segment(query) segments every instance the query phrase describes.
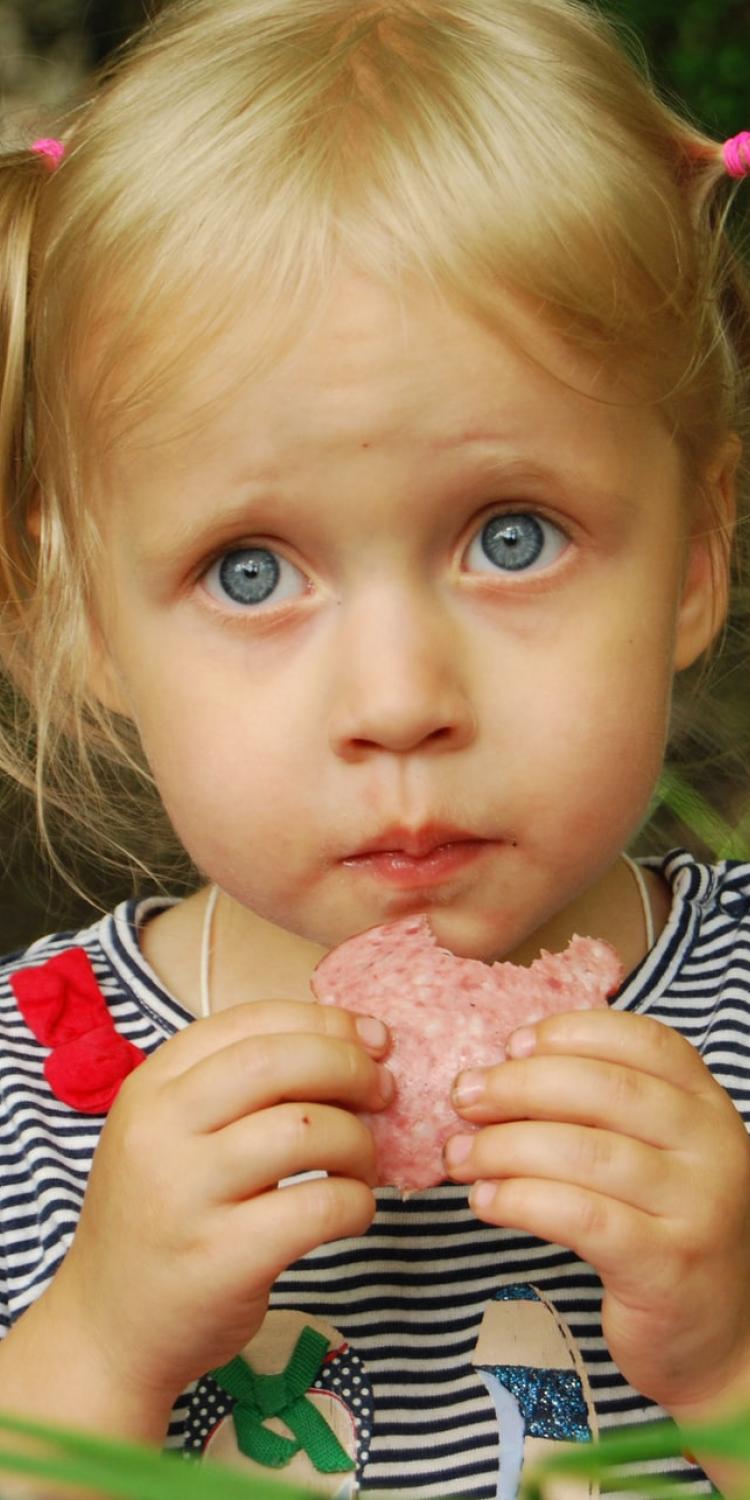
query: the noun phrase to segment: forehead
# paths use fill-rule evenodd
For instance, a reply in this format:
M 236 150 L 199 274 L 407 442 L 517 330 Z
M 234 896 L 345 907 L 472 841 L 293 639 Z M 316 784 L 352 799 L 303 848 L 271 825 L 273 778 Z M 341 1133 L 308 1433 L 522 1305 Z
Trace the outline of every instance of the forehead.
M 618 498 L 629 508 L 636 497 L 652 504 L 660 483 L 675 493 L 681 483 L 678 453 L 657 410 L 644 406 L 622 380 L 567 345 L 529 306 L 507 297 L 501 329 L 489 329 L 427 287 L 413 288 L 407 297 L 353 275 L 342 279 L 279 353 L 253 306 L 237 310 L 233 326 L 186 371 L 168 401 L 156 406 L 115 455 L 113 512 L 140 534 L 147 551 L 176 526 L 198 532 L 212 516 L 233 521 L 254 498 L 261 498 L 271 519 L 301 507 L 307 517 L 347 513 L 352 522 L 385 523 L 391 501 L 408 506 L 416 524 L 433 500 L 440 508 L 466 475 L 521 474 Z
M 163 403 L 135 428 L 127 445 L 129 461 L 141 450 L 153 462 L 178 463 L 243 452 L 260 466 L 289 467 L 313 450 L 322 457 L 356 446 L 373 451 L 402 444 L 439 453 L 502 435 L 534 442 L 541 449 L 555 446 L 581 421 L 595 426 L 601 442 L 620 445 L 624 436 L 665 443 L 667 430 L 656 408 L 645 407 L 631 383 L 565 343 L 529 305 L 509 296 L 503 300 L 502 326 L 490 329 L 428 287 L 413 285 L 394 292 L 360 276 L 343 277 L 311 313 L 309 321 L 277 345 L 251 307 L 239 310 L 231 328 L 188 367 Z

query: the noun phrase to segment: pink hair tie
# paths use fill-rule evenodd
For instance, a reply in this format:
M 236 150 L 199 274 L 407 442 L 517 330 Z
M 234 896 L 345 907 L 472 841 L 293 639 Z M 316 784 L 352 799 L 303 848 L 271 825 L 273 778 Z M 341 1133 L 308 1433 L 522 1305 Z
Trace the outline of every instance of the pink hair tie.
M 31 145 L 30 150 L 45 159 L 51 171 L 56 170 L 65 156 L 65 146 L 63 142 L 57 139 L 49 138 L 40 138 Z
M 723 147 L 723 158 L 728 174 L 735 179 L 741 179 L 750 175 L 750 132 L 745 131 L 727 141 Z

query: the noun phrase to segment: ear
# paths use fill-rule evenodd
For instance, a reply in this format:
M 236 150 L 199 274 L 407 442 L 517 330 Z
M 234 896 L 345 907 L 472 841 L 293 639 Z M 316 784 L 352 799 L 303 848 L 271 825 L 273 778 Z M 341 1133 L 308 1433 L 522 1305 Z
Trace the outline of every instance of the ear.
M 732 545 L 736 513 L 736 474 L 742 451 L 740 439 L 733 433 L 723 445 L 717 458 L 704 478 L 702 499 L 687 539 L 681 598 L 677 616 L 673 666 L 675 671 L 681 671 L 692 665 L 707 650 L 724 624 L 728 610 Z

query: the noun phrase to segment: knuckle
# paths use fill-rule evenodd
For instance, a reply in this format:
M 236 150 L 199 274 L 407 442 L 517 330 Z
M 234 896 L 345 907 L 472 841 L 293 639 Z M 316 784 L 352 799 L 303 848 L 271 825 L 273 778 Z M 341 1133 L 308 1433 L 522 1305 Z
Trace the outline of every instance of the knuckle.
M 266 999 L 237 1003 L 209 1018 L 208 1025 L 216 1021 L 228 1040 L 255 1042 L 263 1035 L 287 1035 L 291 1032 L 303 1032 L 315 1029 L 314 1016 L 317 1006 L 303 1002 L 292 1002 L 281 999 Z
M 666 1024 L 652 1017 L 645 1017 L 648 1024 L 648 1041 L 656 1063 L 665 1063 L 674 1056 L 675 1044 L 679 1046 L 684 1045 L 687 1054 L 688 1043 Z
M 611 1213 L 606 1199 L 600 1195 L 584 1193 L 581 1197 L 577 1215 L 582 1237 L 596 1243 L 604 1240 L 608 1237 L 611 1227 Z
M 363 1077 L 369 1074 L 368 1060 L 358 1047 L 346 1040 L 342 1047 L 342 1059 L 344 1066 L 347 1083 L 356 1089 L 363 1082 Z
M 690 1283 L 697 1268 L 701 1266 L 705 1260 L 706 1248 L 706 1238 L 701 1228 L 696 1224 L 682 1226 L 682 1233 L 678 1236 L 674 1235 L 668 1244 L 664 1262 L 669 1268 L 671 1284 L 684 1287 Z
M 358 1148 L 367 1173 L 371 1179 L 377 1176 L 377 1150 L 374 1136 L 369 1126 L 357 1116 L 352 1117 L 357 1132 Z
M 361 1103 L 374 1101 L 378 1093 L 379 1074 L 377 1064 L 353 1042 L 343 1041 L 342 1046 L 342 1071 L 341 1078 L 343 1098 L 348 1101 Z
M 729 1174 L 706 1185 L 704 1192 L 694 1194 L 691 1203 L 690 1222 L 684 1226 L 684 1243 L 688 1249 L 694 1248 L 699 1255 L 715 1254 L 718 1240 L 725 1244 L 734 1241 L 736 1235 L 742 1232 L 740 1221 L 746 1213 L 750 1183 L 738 1192 L 738 1181 Z
M 644 1079 L 637 1069 L 626 1067 L 618 1067 L 613 1070 L 611 1082 L 614 1106 L 617 1111 L 629 1116 L 643 1107 Z
M 236 1033 L 238 1038 L 250 1035 L 252 1038 L 278 1025 L 278 1008 L 266 1000 L 246 1001 L 208 1018 L 222 1023 L 224 1029 Z
M 352 1014 L 333 1005 L 318 1003 L 313 1007 L 315 1014 L 315 1018 L 319 1023 L 324 1034 L 328 1035 L 334 1038 L 351 1038 L 355 1033 L 355 1021 Z
M 587 1179 L 596 1180 L 602 1177 L 608 1177 L 613 1163 L 613 1141 L 605 1131 L 591 1129 L 585 1131 L 579 1135 L 577 1140 L 578 1168 Z
M 350 1215 L 350 1184 L 346 1181 L 332 1177 L 327 1177 L 319 1180 L 312 1198 L 311 1210 L 314 1215 L 317 1226 L 317 1237 L 322 1244 L 341 1236 Z
M 277 1037 L 273 1034 L 261 1033 L 249 1039 L 246 1045 L 233 1049 L 230 1054 L 237 1068 L 247 1077 L 266 1077 L 275 1073 L 278 1062 Z

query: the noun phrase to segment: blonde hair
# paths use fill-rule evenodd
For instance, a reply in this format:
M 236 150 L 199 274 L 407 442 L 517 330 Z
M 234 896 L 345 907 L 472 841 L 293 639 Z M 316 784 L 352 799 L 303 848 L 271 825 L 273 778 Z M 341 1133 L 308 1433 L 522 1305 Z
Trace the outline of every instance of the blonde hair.
M 718 145 L 661 101 L 600 14 L 578 0 L 174 0 L 145 29 L 65 125 L 66 158 L 56 173 L 41 158 L 17 151 L 0 160 L 3 374 L 0 402 L 2 648 L 8 708 L 0 767 L 35 791 L 42 828 L 73 822 L 93 847 L 132 855 L 133 804 L 118 777 L 123 766 L 154 796 L 134 731 L 94 700 L 87 684 L 99 545 L 92 496 L 108 451 L 178 391 L 182 369 L 231 326 L 240 296 L 267 316 L 268 340 L 256 358 L 269 358 L 304 324 L 342 262 L 391 285 L 422 277 L 491 326 L 502 326 L 503 293 L 509 288 L 525 296 L 575 344 L 638 372 L 641 398 L 659 403 L 685 455 L 699 504 L 701 475 L 729 432 L 746 433 L 750 303 L 726 225 L 732 194 Z M 728 535 L 724 517 L 711 515 L 719 559 Z M 746 515 L 741 507 L 736 556 L 747 543 Z

